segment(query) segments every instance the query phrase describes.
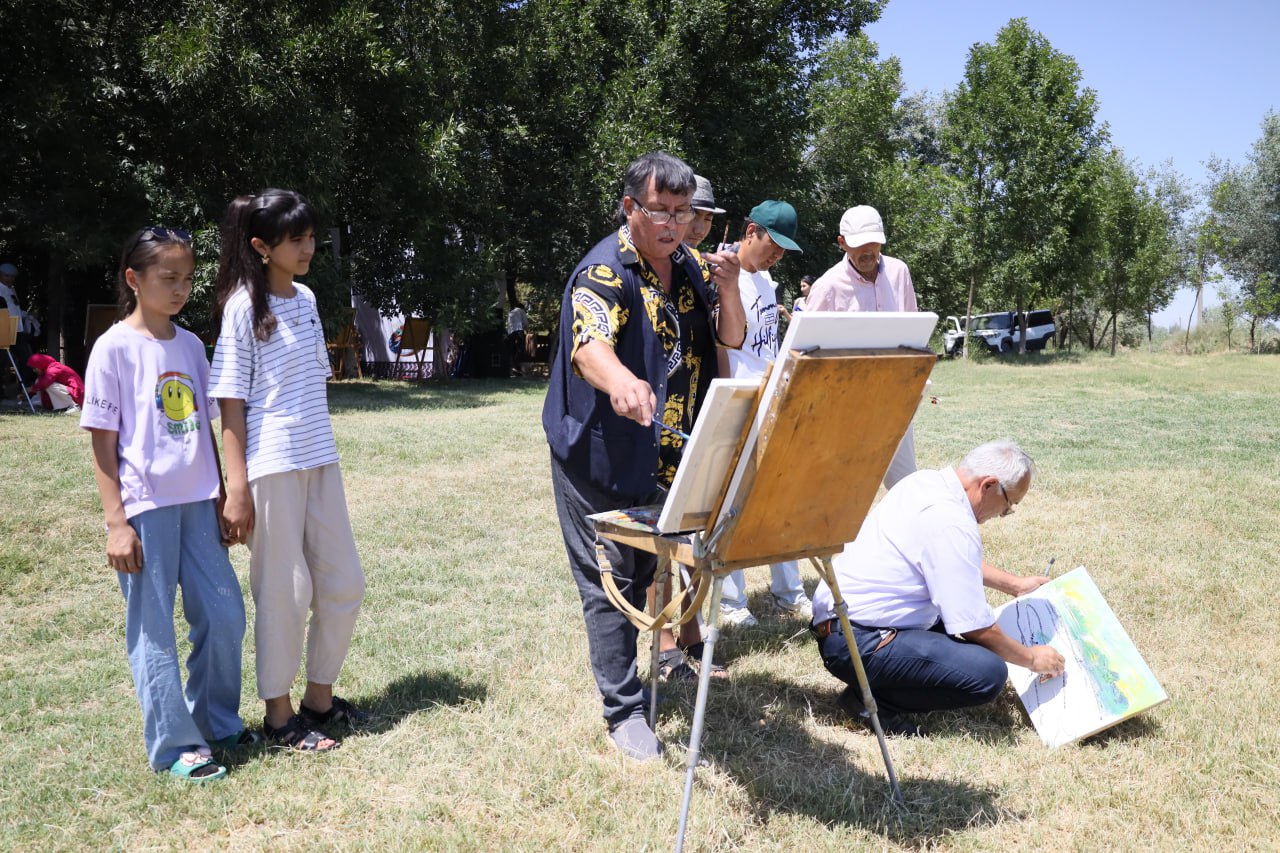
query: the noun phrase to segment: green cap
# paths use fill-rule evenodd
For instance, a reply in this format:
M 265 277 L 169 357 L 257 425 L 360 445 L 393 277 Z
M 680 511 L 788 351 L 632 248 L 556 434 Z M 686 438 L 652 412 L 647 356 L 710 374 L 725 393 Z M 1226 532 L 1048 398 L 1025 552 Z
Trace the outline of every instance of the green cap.
M 784 201 L 766 200 L 753 208 L 747 216 L 751 221 L 764 228 L 775 242 L 785 250 L 803 252 L 794 239 L 798 225 L 796 212 L 793 206 Z

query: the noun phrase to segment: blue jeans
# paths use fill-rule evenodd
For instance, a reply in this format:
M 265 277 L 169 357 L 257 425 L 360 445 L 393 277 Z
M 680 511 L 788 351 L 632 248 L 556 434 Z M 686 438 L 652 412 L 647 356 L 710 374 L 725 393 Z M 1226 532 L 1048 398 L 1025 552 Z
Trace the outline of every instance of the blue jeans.
M 207 746 L 209 741 L 239 733 L 244 727 L 239 714 L 242 664 L 241 650 L 246 624 L 241 588 L 221 541 L 214 500 L 209 500 L 153 509 L 129 519 L 142 544 L 143 568 L 135 574 L 117 573 L 126 604 L 126 644 L 135 687 L 142 711 L 144 740 L 151 768 L 165 771 L 184 752 Z M 174 626 L 176 587 L 182 586 L 183 611 L 190 628 L 191 653 L 187 661 L 188 678 L 184 693 Z
M 1007 679 L 1007 666 L 999 656 L 982 646 L 957 640 L 946 634 L 940 622 L 931 628 L 898 630 L 883 647 L 888 629 L 854 627 L 857 645 L 876 704 L 888 713 L 920 712 L 967 707 L 990 702 L 1002 692 Z M 834 622 L 830 636 L 819 640 L 819 649 L 826 669 L 842 681 L 857 686 L 856 676 L 847 644 L 839 623 Z
M 790 605 L 795 605 L 807 600 L 802 580 L 798 561 L 793 560 L 771 565 L 771 593 L 781 602 Z M 748 606 L 748 599 L 746 591 L 745 570 L 740 569 L 726 574 L 722 589 L 721 607 L 745 610 Z
M 580 595 L 589 648 L 590 664 L 603 702 L 603 716 L 611 726 L 644 712 L 643 686 L 637 674 L 637 630 L 609 600 L 603 588 L 596 553 L 596 533 L 588 514 L 655 503 L 659 495 L 628 496 L 601 489 L 568 469 L 553 453 L 551 457 L 552 486 L 570 567 Z M 656 570 L 656 556 L 608 540 L 600 539 L 613 569 L 614 580 L 629 603 L 641 610 L 646 606 L 646 593 Z

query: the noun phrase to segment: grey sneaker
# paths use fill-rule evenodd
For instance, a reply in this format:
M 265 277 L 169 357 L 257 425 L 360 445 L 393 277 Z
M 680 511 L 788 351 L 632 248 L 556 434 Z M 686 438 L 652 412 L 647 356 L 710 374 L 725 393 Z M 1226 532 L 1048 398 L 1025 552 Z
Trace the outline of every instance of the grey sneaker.
M 610 728 L 609 736 L 616 747 L 626 756 L 640 762 L 652 760 L 661 756 L 663 748 L 643 717 L 630 717 Z
M 721 606 L 719 620 L 722 625 L 738 627 L 753 627 L 758 625 L 758 621 L 748 608 L 736 608 Z
M 813 617 L 812 603 L 806 596 L 794 603 L 788 603 L 774 595 L 773 600 L 775 612 L 782 615 L 800 618 L 811 622 Z

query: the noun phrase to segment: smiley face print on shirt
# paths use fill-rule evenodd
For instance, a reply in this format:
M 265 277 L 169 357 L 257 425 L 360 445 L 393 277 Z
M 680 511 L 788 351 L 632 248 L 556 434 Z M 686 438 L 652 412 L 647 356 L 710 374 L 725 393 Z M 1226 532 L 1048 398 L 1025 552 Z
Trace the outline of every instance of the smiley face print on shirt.
M 158 378 L 156 389 L 156 408 L 163 413 L 163 422 L 168 434 L 175 436 L 198 431 L 200 427 L 193 381 L 189 375 L 179 372 L 166 372 Z

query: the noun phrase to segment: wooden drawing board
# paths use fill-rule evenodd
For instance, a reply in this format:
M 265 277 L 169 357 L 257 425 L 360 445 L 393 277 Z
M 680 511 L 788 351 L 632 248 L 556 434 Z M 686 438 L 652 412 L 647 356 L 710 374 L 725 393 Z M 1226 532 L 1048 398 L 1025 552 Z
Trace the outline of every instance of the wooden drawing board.
M 930 312 L 802 312 L 795 315 L 784 339 L 779 356 L 768 377 L 743 447 L 758 450 L 760 432 L 773 406 L 773 400 L 784 375 L 791 376 L 786 366 L 798 356 L 799 350 L 872 350 L 878 348 L 912 347 L 925 350 L 938 316 Z M 717 524 L 735 505 L 749 466 L 754 464 L 754 454 L 744 452 L 738 461 L 722 502 L 711 517 Z M 849 434 L 839 420 L 827 420 L 828 429 L 847 438 Z M 814 406 L 812 417 L 823 419 L 822 393 L 810 403 Z M 895 448 L 910 422 L 909 416 L 893 440 Z M 911 407 L 913 413 L 923 390 L 923 383 L 916 391 Z M 887 459 L 881 477 L 889 464 Z
M 716 379 L 712 383 L 683 454 L 656 528 L 664 534 L 703 528 L 723 488 L 761 389 L 762 379 Z
M 715 549 L 717 559 L 727 564 L 752 559 L 756 565 L 802 555 L 831 554 L 855 538 L 904 433 L 911 421 L 936 358 L 933 353 L 894 348 L 890 350 L 821 350 L 810 354 L 788 353 L 774 369 L 775 394 L 761 402 L 760 425 L 753 443 L 750 437 L 739 459 L 735 491 L 725 497 L 718 517 L 733 516 Z

